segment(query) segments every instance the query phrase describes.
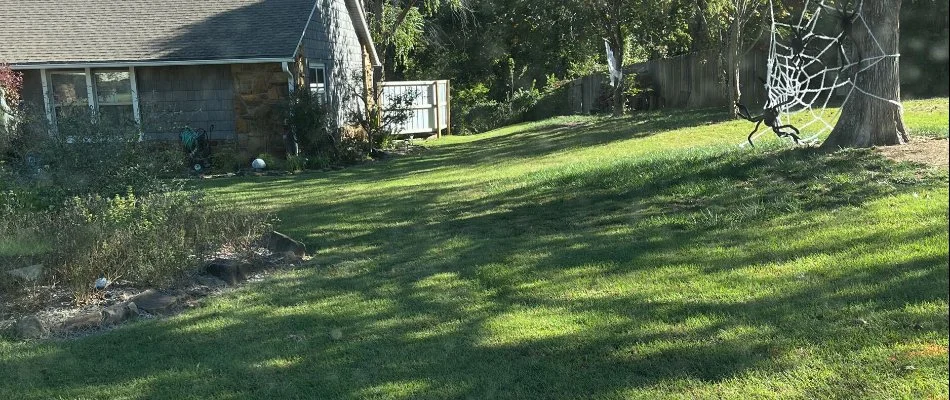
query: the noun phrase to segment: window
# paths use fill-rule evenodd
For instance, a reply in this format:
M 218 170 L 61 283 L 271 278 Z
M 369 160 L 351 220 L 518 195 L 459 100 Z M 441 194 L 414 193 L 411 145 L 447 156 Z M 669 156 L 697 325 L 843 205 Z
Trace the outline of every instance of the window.
M 48 72 L 48 86 L 50 113 L 50 118 L 53 123 L 68 118 L 79 116 L 88 117 L 90 112 L 96 113 L 102 122 L 113 124 L 134 124 L 137 120 L 133 87 L 133 70 L 129 69 L 116 70 L 110 69 L 94 70 L 87 69 L 83 70 L 61 70 Z
M 54 71 L 49 74 L 50 90 L 52 99 L 51 103 L 54 120 L 57 120 L 74 116 L 78 113 L 84 114 L 88 113 L 89 102 L 88 93 L 88 87 L 85 73 L 74 71 Z
M 116 125 L 135 121 L 134 114 L 130 74 L 129 70 L 120 71 L 94 71 L 94 87 L 96 95 L 96 108 L 102 121 Z
M 318 98 L 321 103 L 326 100 L 326 67 L 322 64 L 317 64 L 309 68 L 309 86 L 312 94 L 318 95 Z

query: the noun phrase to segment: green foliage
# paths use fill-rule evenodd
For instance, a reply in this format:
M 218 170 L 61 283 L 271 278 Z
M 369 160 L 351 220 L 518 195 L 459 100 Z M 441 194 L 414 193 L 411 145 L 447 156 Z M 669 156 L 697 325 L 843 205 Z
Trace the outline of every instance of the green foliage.
M 307 157 L 300 155 L 288 155 L 286 161 L 286 165 L 287 171 L 292 172 L 299 172 L 305 170 L 307 166 L 308 162 Z
M 460 135 L 464 135 L 484 132 L 505 125 L 511 121 L 510 108 L 505 104 L 492 100 L 488 97 L 489 89 L 483 84 L 479 83 L 471 87 L 458 90 L 452 96 L 453 131 Z
M 567 113 L 568 104 L 566 82 L 558 81 L 556 77 L 552 75 L 547 77 L 547 84 L 543 90 L 538 90 L 533 85 L 527 89 L 519 89 L 514 92 L 509 101 L 502 102 L 492 100 L 488 97 L 489 89 L 480 83 L 471 88 L 459 90 L 453 97 L 453 130 L 459 134 L 464 135 L 484 132 L 507 125 L 521 122 L 537 120 Z
M 245 159 L 237 148 L 236 144 L 232 143 L 218 145 L 214 147 L 211 153 L 211 166 L 213 170 L 220 172 L 233 172 L 245 168 L 249 165 L 250 161 Z
M 0 242 L 9 238 L 31 238 L 45 250 L 30 257 L 46 266 L 44 282 L 61 284 L 71 289 L 79 301 L 93 290 L 92 283 L 101 275 L 113 280 L 123 279 L 139 285 L 158 286 L 167 284 L 196 268 L 201 261 L 223 249 L 243 255 L 250 255 L 251 242 L 262 235 L 268 227 L 268 220 L 258 214 L 240 213 L 206 199 L 198 192 L 175 190 L 138 196 L 131 192 L 110 197 L 91 195 L 73 197 L 54 209 L 37 211 L 11 205 L 0 207 L 0 215 L 7 224 L 0 226 Z
M 410 7 L 404 10 L 389 3 L 384 4 L 382 24 L 394 28 L 389 34 L 382 37 L 383 41 L 379 42 L 384 49 L 394 48 L 394 61 L 400 66 L 411 68 L 413 64 L 412 53 L 425 44 L 423 39 L 425 22 L 423 14 L 418 7 Z M 401 16 L 405 19 L 397 26 L 397 20 Z
M 309 90 L 296 90 L 282 110 L 283 117 L 290 131 L 295 134 L 300 147 L 300 151 L 305 154 L 315 154 L 323 152 L 333 152 L 337 146 L 338 139 L 327 107 L 319 97 L 320 96 Z
M 24 184 L 41 199 L 41 207 L 60 204 L 67 198 L 89 194 L 109 196 L 124 193 L 130 188 L 137 194 L 161 191 L 177 185 L 176 181 L 167 179 L 182 173 L 184 157 L 180 149 L 166 144 L 140 141 L 140 132 L 134 122 L 111 119 L 101 119 L 97 116 L 91 116 L 86 106 L 67 106 L 59 109 L 57 123 L 51 134 L 44 118 L 37 113 L 23 112 L 17 131 L 7 133 L 9 145 L 6 154 L 0 156 L 6 159 L 9 171 L 15 180 Z
M 277 171 L 284 170 L 286 166 L 286 159 L 278 157 L 272 154 L 268 153 L 260 153 L 256 158 L 264 161 L 266 170 Z
M 325 153 L 321 153 L 319 154 L 313 155 L 306 157 L 306 163 L 305 165 L 306 169 L 317 170 L 327 169 L 333 165 L 333 159 Z

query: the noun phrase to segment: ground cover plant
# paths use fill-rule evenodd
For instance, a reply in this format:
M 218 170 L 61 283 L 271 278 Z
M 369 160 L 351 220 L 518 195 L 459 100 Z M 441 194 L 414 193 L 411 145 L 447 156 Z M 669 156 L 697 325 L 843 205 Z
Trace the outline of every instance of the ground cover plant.
M 166 285 L 197 269 L 202 262 L 226 248 L 235 253 L 248 254 L 245 248 L 267 230 L 268 215 L 260 213 L 242 213 L 222 205 L 198 192 L 187 190 L 182 179 L 184 154 L 180 148 L 166 144 L 139 140 L 141 133 L 134 121 L 105 118 L 82 106 L 59 108 L 56 127 L 50 127 L 44 116 L 28 106 L 16 109 L 16 122 L 0 128 L 0 304 L 15 304 L 12 308 L 31 313 L 47 305 L 19 299 L 35 297 L 37 285 L 50 289 L 64 288 L 70 290 L 74 302 L 81 303 L 95 293 L 95 281 L 100 278 L 150 287 Z M 40 272 L 31 277 L 9 272 L 38 267 Z M 12 310 L 0 308 L 0 320 L 5 320 Z
M 873 150 L 851 150 L 828 154 L 790 147 L 765 134 L 754 149 L 738 149 L 749 129 L 745 121 L 728 121 L 724 110 L 645 112 L 626 118 L 564 117 L 506 128 L 481 135 L 444 138 L 419 155 L 334 172 L 205 182 L 201 188 L 233 207 L 276 212 L 278 229 L 304 241 L 315 254 L 311 264 L 235 291 L 196 310 L 164 320 L 137 322 L 103 335 L 62 342 L 0 342 L 0 398 L 934 398 L 948 397 L 948 170 L 892 161 Z M 942 99 L 905 102 L 906 121 L 916 140 L 948 137 L 948 102 Z

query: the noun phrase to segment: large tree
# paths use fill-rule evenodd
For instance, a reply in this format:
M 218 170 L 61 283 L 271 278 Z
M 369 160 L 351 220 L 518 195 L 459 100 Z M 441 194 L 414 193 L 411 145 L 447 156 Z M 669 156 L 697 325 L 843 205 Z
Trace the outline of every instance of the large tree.
M 866 147 L 905 144 L 908 140 L 908 132 L 904 123 L 900 97 L 899 57 L 885 57 L 872 64 L 874 56 L 880 56 L 882 51 L 895 56 L 899 51 L 899 19 L 901 0 L 876 0 L 863 2 L 859 15 L 854 18 L 844 15 L 842 26 L 848 38 L 853 44 L 855 54 L 868 59 L 853 70 L 867 69 L 856 76 L 854 82 L 855 90 L 849 100 L 842 108 L 839 120 L 827 139 L 821 146 L 823 150 L 830 151 L 848 147 Z M 866 24 L 856 22 L 857 17 L 863 18 Z
M 694 33 L 694 50 L 701 50 L 708 47 L 720 49 L 720 64 L 725 75 L 724 81 L 730 104 L 735 104 L 741 97 L 740 64 L 743 57 L 761 38 L 767 24 L 766 15 L 770 2 L 766 0 L 695 0 L 695 15 L 691 29 Z M 733 119 L 738 115 L 733 107 L 732 112 Z M 772 2 L 781 8 L 781 1 Z
M 594 15 L 594 20 L 599 29 L 609 51 L 613 56 L 614 60 L 607 59 L 608 64 L 614 62 L 617 68 L 622 69 L 626 47 L 626 43 L 635 21 L 634 17 L 633 4 L 637 0 L 586 0 L 587 4 Z M 622 116 L 624 111 L 623 98 L 623 84 L 622 79 L 613 83 L 613 103 L 612 107 L 614 116 Z
M 584 3 L 591 14 L 591 19 L 606 43 L 606 47 L 617 63 L 615 67 L 622 70 L 623 63 L 632 44 L 632 49 L 651 57 L 669 55 L 669 48 L 688 47 L 679 43 L 678 33 L 686 34 L 686 21 L 683 17 L 682 8 L 683 0 L 585 0 Z M 624 85 L 622 79 L 613 85 L 612 102 L 613 114 L 618 117 L 624 113 Z
M 446 7 L 454 11 L 460 11 L 464 9 L 463 0 L 365 0 L 365 6 L 369 22 L 374 35 L 374 40 L 381 48 L 382 58 L 386 75 L 392 75 L 398 66 L 408 64 L 411 60 L 410 56 L 414 49 L 424 44 L 425 29 L 427 20 Z

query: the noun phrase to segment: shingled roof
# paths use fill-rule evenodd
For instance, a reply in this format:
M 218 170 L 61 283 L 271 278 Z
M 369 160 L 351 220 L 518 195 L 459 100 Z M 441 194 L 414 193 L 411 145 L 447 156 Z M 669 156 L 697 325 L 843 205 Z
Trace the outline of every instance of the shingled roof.
M 292 59 L 316 0 L 4 0 L 0 0 L 0 62 L 23 66 L 32 65 L 155 62 L 272 59 Z

